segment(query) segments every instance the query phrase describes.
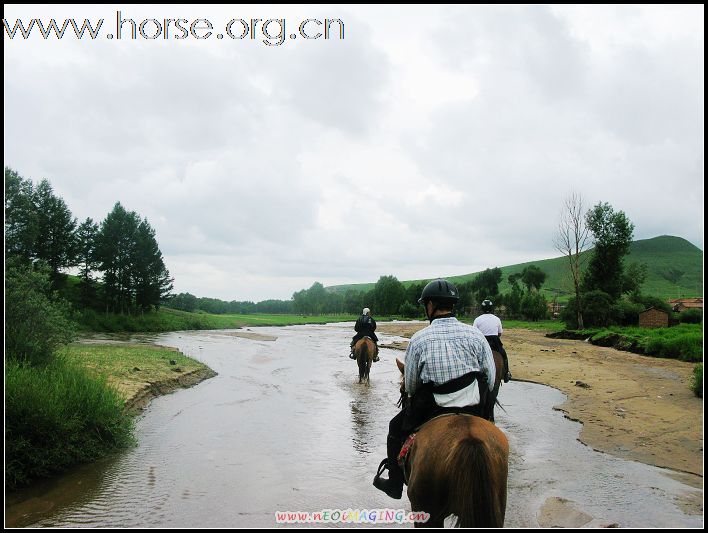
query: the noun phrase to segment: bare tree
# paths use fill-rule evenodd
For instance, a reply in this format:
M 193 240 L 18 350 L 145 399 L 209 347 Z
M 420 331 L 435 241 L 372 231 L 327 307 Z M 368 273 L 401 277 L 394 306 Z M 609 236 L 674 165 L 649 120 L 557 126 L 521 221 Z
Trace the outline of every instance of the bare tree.
M 553 240 L 555 248 L 561 253 L 568 258 L 575 291 L 575 302 L 578 328 L 583 329 L 582 309 L 580 295 L 581 273 L 581 253 L 588 248 L 590 241 L 589 229 L 586 225 L 585 220 L 586 211 L 582 197 L 579 193 L 572 192 L 565 200 L 561 212 L 558 228 Z

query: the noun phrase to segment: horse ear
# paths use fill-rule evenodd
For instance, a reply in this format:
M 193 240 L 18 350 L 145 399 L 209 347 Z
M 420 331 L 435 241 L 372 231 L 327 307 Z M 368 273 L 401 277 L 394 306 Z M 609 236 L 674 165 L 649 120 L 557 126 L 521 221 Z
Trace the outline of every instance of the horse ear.
M 397 357 L 396 358 L 396 363 L 401 373 L 404 373 L 404 362 L 402 361 Z

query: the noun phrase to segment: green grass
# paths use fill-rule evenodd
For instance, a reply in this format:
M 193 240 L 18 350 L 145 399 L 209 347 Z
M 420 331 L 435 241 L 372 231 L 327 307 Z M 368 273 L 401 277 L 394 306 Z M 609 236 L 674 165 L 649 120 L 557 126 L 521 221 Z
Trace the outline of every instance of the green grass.
M 122 400 L 126 401 L 145 386 L 146 382 L 155 383 L 173 378 L 178 374 L 184 374 L 196 370 L 206 368 L 203 364 L 186 356 L 174 348 L 150 345 L 73 344 L 64 348 L 60 353 L 67 359 L 79 365 L 92 375 L 104 380 L 119 393 Z M 176 364 L 169 364 L 172 359 Z
M 703 394 L 703 364 L 701 363 L 694 368 L 693 378 L 691 388 L 696 396 L 702 398 Z
M 651 328 L 614 326 L 602 329 L 593 329 L 573 331 L 583 337 L 589 338 L 592 344 L 610 347 L 658 357 L 677 359 L 690 362 L 699 362 L 703 360 L 703 335 L 702 324 L 680 324 L 669 328 Z
M 542 320 L 536 321 L 510 320 L 502 319 L 502 325 L 504 329 L 525 329 L 546 331 L 550 332 L 561 331 L 565 328 L 565 324 L 558 320 Z M 461 322 L 472 324 L 476 317 L 468 317 L 458 317 Z
M 332 322 L 354 321 L 359 317 L 355 315 L 330 315 L 312 316 L 269 314 L 242 314 L 220 315 L 201 313 L 193 313 L 166 308 L 162 308 L 158 311 L 135 316 L 102 313 L 91 310 L 86 310 L 76 313 L 76 319 L 83 331 L 110 332 L 156 332 L 190 330 L 221 329 L 230 329 L 248 326 L 281 326 L 305 324 L 320 324 Z
M 635 241 L 631 244 L 630 253 L 625 259 L 627 263 L 634 262 L 645 263 L 648 267 L 648 277 L 642 288 L 642 293 L 659 297 L 666 300 L 675 298 L 701 296 L 703 291 L 703 253 L 699 248 L 682 238 L 670 236 L 660 236 L 655 238 Z M 547 278 L 543 286 L 546 297 L 550 301 L 555 293 L 554 289 L 559 289 L 558 296 L 559 301 L 566 302 L 573 291 L 566 257 L 556 257 L 500 267 L 503 277 L 499 287 L 500 293 L 509 293 L 510 289 L 507 279 L 510 274 L 521 272 L 523 268 L 532 264 L 537 266 L 547 273 Z M 375 283 L 332 286 L 326 289 L 342 292 L 352 289 L 358 291 L 367 291 L 374 288 Z M 472 280 L 479 272 L 457 276 L 451 276 L 446 278 L 456 283 Z M 683 272 L 675 282 L 669 281 L 665 276 L 672 270 Z M 405 286 L 427 280 L 408 280 L 402 282 Z M 585 252 L 584 256 L 586 262 L 589 252 Z M 488 265 L 492 268 L 497 265 Z
M 45 477 L 64 470 L 70 466 L 94 460 L 116 449 L 132 444 L 132 418 L 123 412 L 124 403 L 116 391 L 106 385 L 105 379 L 91 375 L 75 362 L 63 357 L 57 357 L 45 366 L 34 367 L 6 359 L 5 367 L 5 484 L 10 490 L 37 477 Z
M 503 329 L 527 329 L 549 331 L 549 332 L 556 331 L 564 330 L 565 324 L 559 320 L 542 320 L 534 322 L 530 321 L 512 320 L 503 320 Z

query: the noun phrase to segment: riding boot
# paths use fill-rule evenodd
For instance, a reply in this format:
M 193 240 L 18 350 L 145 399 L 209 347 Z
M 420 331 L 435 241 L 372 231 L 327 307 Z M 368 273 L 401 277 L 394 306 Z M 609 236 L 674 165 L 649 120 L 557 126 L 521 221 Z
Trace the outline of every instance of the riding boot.
M 395 499 L 401 499 L 403 487 L 404 479 L 403 473 L 399 467 L 397 457 L 401 447 L 401 441 L 397 438 L 390 435 L 387 438 L 387 453 L 388 457 L 381 462 L 373 483 L 376 488 L 383 491 L 389 496 Z M 383 479 L 379 476 L 388 468 L 389 474 L 388 479 Z
M 350 345 L 350 351 L 349 358 L 352 359 L 356 359 L 356 357 L 354 353 L 354 343 L 353 341 Z
M 380 360 L 378 356 L 378 345 L 376 345 L 376 348 L 375 353 L 373 357 L 373 362 L 378 362 Z
M 508 357 L 504 350 L 503 352 L 502 350 L 502 356 L 504 364 L 504 370 L 505 370 L 503 378 L 504 383 L 508 383 L 512 378 L 512 376 L 510 372 L 509 367 Z

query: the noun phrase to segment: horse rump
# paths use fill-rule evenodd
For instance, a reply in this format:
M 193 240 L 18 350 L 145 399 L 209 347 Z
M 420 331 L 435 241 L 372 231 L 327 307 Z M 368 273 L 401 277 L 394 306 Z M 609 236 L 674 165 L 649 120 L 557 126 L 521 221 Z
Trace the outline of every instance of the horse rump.
M 468 436 L 459 442 L 452 454 L 449 464 L 452 469 L 449 480 L 448 514 L 454 514 L 457 518 L 456 527 L 503 527 L 506 502 L 506 476 L 494 475 L 498 468 L 507 469 L 502 457 L 497 457 L 497 453 L 489 448 L 486 443 L 474 436 Z M 500 486 L 500 480 L 504 485 Z

